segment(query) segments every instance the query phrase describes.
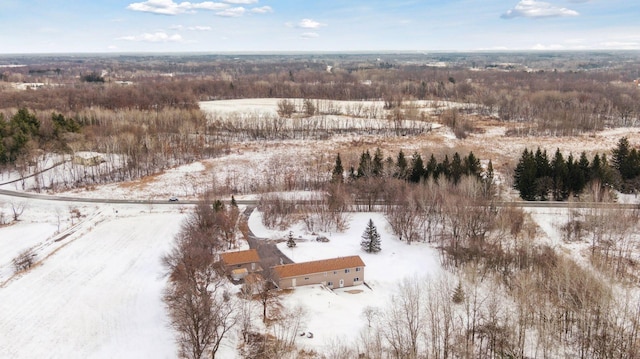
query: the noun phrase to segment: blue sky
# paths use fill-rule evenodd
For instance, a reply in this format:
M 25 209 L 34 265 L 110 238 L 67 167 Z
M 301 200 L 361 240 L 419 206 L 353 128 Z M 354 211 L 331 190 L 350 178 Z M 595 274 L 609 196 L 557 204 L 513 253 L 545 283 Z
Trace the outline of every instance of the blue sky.
M 0 0 L 0 53 L 129 52 L 247 52 L 306 51 L 441 51 L 528 50 L 640 49 L 640 0 L 401 0 L 391 1 L 369 0 L 299 0 L 295 1 L 265 0 L 173 1 L 168 0 L 125 1 L 118 0 Z

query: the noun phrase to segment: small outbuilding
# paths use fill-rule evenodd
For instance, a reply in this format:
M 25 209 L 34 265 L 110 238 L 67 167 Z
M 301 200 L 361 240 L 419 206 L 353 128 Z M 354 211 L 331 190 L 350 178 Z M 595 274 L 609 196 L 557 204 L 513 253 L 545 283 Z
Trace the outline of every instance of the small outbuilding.
M 73 163 L 85 166 L 96 166 L 102 163 L 106 162 L 102 154 L 96 152 L 82 151 L 80 152 L 76 152 L 73 157 Z
M 250 273 L 258 272 L 262 270 L 260 263 L 260 258 L 257 251 L 253 249 L 221 253 L 219 256 L 220 262 L 226 274 L 231 276 L 233 280 L 238 280 L 242 279 Z

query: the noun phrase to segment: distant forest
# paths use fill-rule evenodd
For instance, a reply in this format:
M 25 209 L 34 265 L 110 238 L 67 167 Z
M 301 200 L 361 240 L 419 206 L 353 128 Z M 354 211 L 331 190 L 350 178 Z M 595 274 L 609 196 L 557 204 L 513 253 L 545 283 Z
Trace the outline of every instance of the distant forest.
M 309 134 L 303 121 L 295 122 L 300 127 L 282 130 L 282 119 L 330 115 L 367 116 L 390 121 L 388 127 L 382 130 L 385 136 L 402 136 L 431 130 L 428 123 L 439 122 L 451 127 L 457 137 L 462 138 L 473 130 L 472 118 L 492 119 L 511 124 L 506 136 L 567 136 L 621 126 L 638 126 L 640 115 L 640 89 L 635 81 L 639 78 L 637 53 L 595 53 L 472 54 L 313 54 L 291 55 L 179 55 L 171 56 L 124 55 L 104 56 L 0 56 L 0 77 L 0 165 L 27 163 L 41 150 L 60 153 L 88 150 L 126 155 L 127 164 L 113 173 L 105 174 L 104 180 L 124 180 L 151 174 L 166 168 L 223 153 L 232 142 L 248 140 L 280 140 L 290 138 L 324 138 L 350 130 L 347 123 L 339 130 L 315 129 Z M 284 106 L 278 119 L 267 118 L 243 123 L 233 119 L 208 118 L 199 110 L 198 101 L 243 98 L 300 98 L 301 108 Z M 341 111 L 331 106 L 331 100 L 375 100 L 384 102 L 384 111 Z M 454 101 L 463 105 L 453 109 L 440 108 L 425 117 L 414 101 Z M 399 128 L 403 120 L 413 120 L 417 127 Z M 36 84 L 24 90 L 16 90 L 15 84 Z M 623 175 L 623 189 L 633 187 Z M 326 109 L 319 108 L 317 101 L 325 101 Z M 543 197 L 539 187 L 534 197 Z M 539 182 L 548 182 L 546 173 Z

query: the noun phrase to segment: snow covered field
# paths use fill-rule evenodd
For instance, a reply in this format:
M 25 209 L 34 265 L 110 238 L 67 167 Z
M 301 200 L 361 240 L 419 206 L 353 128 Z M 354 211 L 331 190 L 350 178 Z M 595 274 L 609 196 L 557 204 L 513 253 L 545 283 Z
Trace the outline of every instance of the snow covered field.
M 72 225 L 67 204 L 28 199 L 28 205 L 18 224 L 0 228 L 0 331 L 10 334 L 0 336 L 0 357 L 21 358 L 42 357 L 87 358 L 138 358 L 143 357 L 170 358 L 175 357 L 176 349 L 161 296 L 165 284 L 160 258 L 169 250 L 184 214 L 179 206 L 115 205 L 95 205 L 78 207 L 83 216 Z M 353 342 L 365 324 L 361 310 L 367 306 L 383 307 L 396 287 L 397 281 L 406 276 L 435 276 L 441 274 L 436 252 L 424 244 L 406 245 L 393 237 L 381 213 L 357 213 L 351 215 L 349 229 L 343 233 L 330 233 L 330 243 L 317 243 L 311 235 L 293 226 L 294 233 L 303 237 L 295 249 L 282 248 L 295 262 L 356 254 L 361 255 L 366 265 L 365 279 L 371 290 L 364 285 L 332 292 L 317 286 L 299 288 L 282 300 L 286 306 L 302 305 L 307 313 L 303 330 L 314 332 L 314 339 L 298 338 L 299 346 L 322 352 L 339 338 L 343 342 Z M 372 218 L 382 237 L 382 252 L 374 255 L 363 252 L 359 244 L 366 222 Z M 14 276 L 11 261 L 19 251 L 33 247 L 37 255 L 37 263 L 31 270 Z M 250 228 L 259 236 L 267 238 L 281 237 L 286 233 L 267 230 L 261 223 L 259 212 L 255 212 L 250 218 Z M 61 232 L 57 233 L 57 213 L 61 213 Z M 6 203 L 10 198 L 2 197 L 0 201 Z M 228 357 L 230 348 L 222 348 Z
M 55 242 L 48 241 L 56 230 L 55 219 L 42 201 L 32 201 L 19 224 L 0 228 L 0 262 L 3 283 L 0 287 L 0 345 L 0 358 L 29 358 L 40 357 L 63 358 L 174 358 L 176 352 L 172 330 L 168 327 L 166 313 L 161 298 L 165 282 L 160 258 L 169 250 L 183 216 L 177 209 L 148 212 L 148 208 L 137 206 L 102 206 L 75 227 L 74 233 Z M 39 261 L 32 269 L 7 280 L 12 253 L 36 246 Z M 38 217 L 46 219 L 38 223 Z
M 0 358 L 56 357 L 61 358 L 174 358 L 177 352 L 161 296 L 165 283 L 160 259 L 169 250 L 188 207 L 177 205 L 84 205 L 0 196 L 0 211 L 11 217 L 11 204 L 27 203 L 18 223 L 0 227 Z M 504 138 L 504 123 L 484 124 L 485 133 L 474 133 L 464 140 L 454 139 L 446 128 L 413 138 L 390 138 L 381 143 L 374 139 L 334 138 L 324 142 L 306 141 L 290 141 L 240 144 L 225 156 L 175 168 L 139 181 L 74 190 L 61 194 L 67 196 L 125 199 L 167 199 L 174 194 L 181 199 L 195 198 L 213 183 L 250 190 L 253 184 L 263 182 L 277 166 L 296 172 L 296 167 L 286 160 L 296 155 L 306 156 L 317 163 L 318 173 L 331 171 L 326 165 L 338 151 L 370 149 L 382 144 L 387 154 L 402 148 L 407 153 L 445 148 L 472 150 L 482 159 L 493 159 L 496 170 L 504 169 L 525 147 L 540 146 L 552 152 L 557 147 L 564 151 L 609 151 L 622 135 L 637 143 L 640 139 L 638 129 L 619 129 L 570 138 L 538 137 L 534 145 L 528 138 Z M 298 346 L 322 353 L 337 342 L 354 343 L 366 324 L 362 312 L 365 307 L 384 307 L 404 277 L 437 277 L 447 275 L 440 266 L 437 252 L 427 244 L 400 242 L 392 233 L 381 213 L 350 213 L 349 227 L 344 233 L 325 233 L 331 242 L 319 243 L 298 224 L 283 231 L 272 231 L 262 226 L 259 212 L 253 212 L 248 225 L 257 236 L 267 238 L 284 238 L 291 229 L 298 240 L 293 250 L 280 243 L 281 250 L 296 262 L 359 254 L 365 263 L 365 282 L 369 285 L 330 291 L 319 286 L 300 287 L 282 298 L 286 306 L 301 305 L 307 313 L 302 330 L 314 333 L 314 338 L 297 337 Z M 540 240 L 580 256 L 587 243 L 563 244 L 559 228 L 566 218 L 567 210 L 530 209 L 530 213 L 539 226 L 538 235 Z M 218 101 L 213 104 L 203 103 L 202 107 L 211 111 L 231 113 L 243 108 L 247 111 L 275 111 L 277 99 Z M 382 238 L 382 252 L 369 255 L 360 249 L 361 236 L 369 219 L 373 220 Z M 36 265 L 27 272 L 15 275 L 10 261 L 27 248 L 33 248 L 37 256 Z M 12 183 L 2 188 L 21 191 L 22 184 Z M 18 177 L 14 174 L 0 176 L 0 183 Z M 232 358 L 230 347 L 226 344 L 223 357 Z M 74 208 L 82 215 L 78 218 L 71 218 Z M 625 202 L 637 202 L 638 198 L 624 197 Z M 324 158 L 312 157 L 323 153 Z

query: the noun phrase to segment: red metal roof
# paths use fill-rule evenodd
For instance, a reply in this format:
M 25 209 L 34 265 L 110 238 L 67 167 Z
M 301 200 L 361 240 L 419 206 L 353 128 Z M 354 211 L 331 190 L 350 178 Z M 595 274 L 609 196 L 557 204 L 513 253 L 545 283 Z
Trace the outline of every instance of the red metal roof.
M 233 252 L 229 252 L 221 253 L 220 257 L 222 261 L 225 265 L 233 265 L 244 264 L 249 263 L 260 262 L 260 257 L 255 249 L 246 250 Z
M 305 275 L 332 271 L 358 267 L 364 267 L 365 265 L 361 258 L 358 256 L 350 256 L 348 257 L 341 257 L 329 259 L 306 262 L 289 264 L 279 265 L 273 267 L 274 271 L 276 272 L 280 279 Z

